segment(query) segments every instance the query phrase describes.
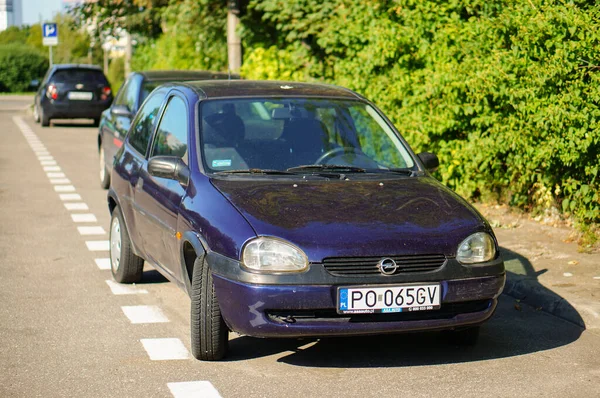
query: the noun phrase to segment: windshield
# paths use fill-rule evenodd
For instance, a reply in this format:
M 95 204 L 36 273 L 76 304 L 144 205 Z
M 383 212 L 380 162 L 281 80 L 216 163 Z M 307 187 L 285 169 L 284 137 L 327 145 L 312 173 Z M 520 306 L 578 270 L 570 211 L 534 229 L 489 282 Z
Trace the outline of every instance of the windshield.
M 277 171 L 310 172 L 316 168 L 299 166 L 322 165 L 329 170 L 336 166 L 345 166 L 350 171 L 412 169 L 415 165 L 407 149 L 382 117 L 367 103 L 353 100 L 302 98 L 259 99 L 254 98 L 201 101 L 200 105 L 202 156 L 206 170 L 210 172 L 233 172 L 261 170 Z

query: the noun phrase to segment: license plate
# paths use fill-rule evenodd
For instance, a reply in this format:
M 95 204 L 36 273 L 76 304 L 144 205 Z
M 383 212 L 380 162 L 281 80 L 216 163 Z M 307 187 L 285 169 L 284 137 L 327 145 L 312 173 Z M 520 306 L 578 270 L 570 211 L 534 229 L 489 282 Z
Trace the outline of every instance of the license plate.
M 392 313 L 435 310 L 441 308 L 441 285 L 435 284 L 404 285 L 384 286 L 376 286 L 342 287 L 338 288 L 338 299 L 337 312 L 341 314 L 380 313 Z
M 92 100 L 93 96 L 93 92 L 69 92 L 68 95 L 68 99 L 73 100 L 88 100 L 86 101 Z

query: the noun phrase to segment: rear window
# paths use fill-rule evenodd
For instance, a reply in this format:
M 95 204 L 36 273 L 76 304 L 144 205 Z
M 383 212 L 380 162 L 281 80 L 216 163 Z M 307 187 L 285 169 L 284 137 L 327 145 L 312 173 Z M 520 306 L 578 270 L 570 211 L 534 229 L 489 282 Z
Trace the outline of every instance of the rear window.
M 87 69 L 62 69 L 64 70 L 59 70 L 52 76 L 51 81 L 57 83 L 82 83 L 82 82 L 98 84 L 108 84 L 107 80 L 102 71 L 93 70 Z

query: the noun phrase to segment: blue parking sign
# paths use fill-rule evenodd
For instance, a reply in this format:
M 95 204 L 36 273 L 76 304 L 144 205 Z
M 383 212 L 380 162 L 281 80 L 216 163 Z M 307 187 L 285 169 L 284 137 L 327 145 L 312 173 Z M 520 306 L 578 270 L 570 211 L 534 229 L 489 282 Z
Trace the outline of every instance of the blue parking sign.
M 58 44 L 58 27 L 56 23 L 45 23 L 42 30 L 43 40 L 43 44 L 47 46 L 53 46 Z

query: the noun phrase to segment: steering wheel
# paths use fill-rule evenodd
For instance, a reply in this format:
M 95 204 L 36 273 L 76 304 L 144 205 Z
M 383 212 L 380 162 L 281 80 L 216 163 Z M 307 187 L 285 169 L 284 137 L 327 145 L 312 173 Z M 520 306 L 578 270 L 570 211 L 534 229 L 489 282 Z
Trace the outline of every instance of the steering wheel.
M 367 159 L 371 162 L 373 161 L 359 150 L 355 148 L 351 147 L 338 147 L 328 151 L 320 156 L 313 164 L 326 164 L 325 161 L 336 157 L 345 154 L 354 154 Z

